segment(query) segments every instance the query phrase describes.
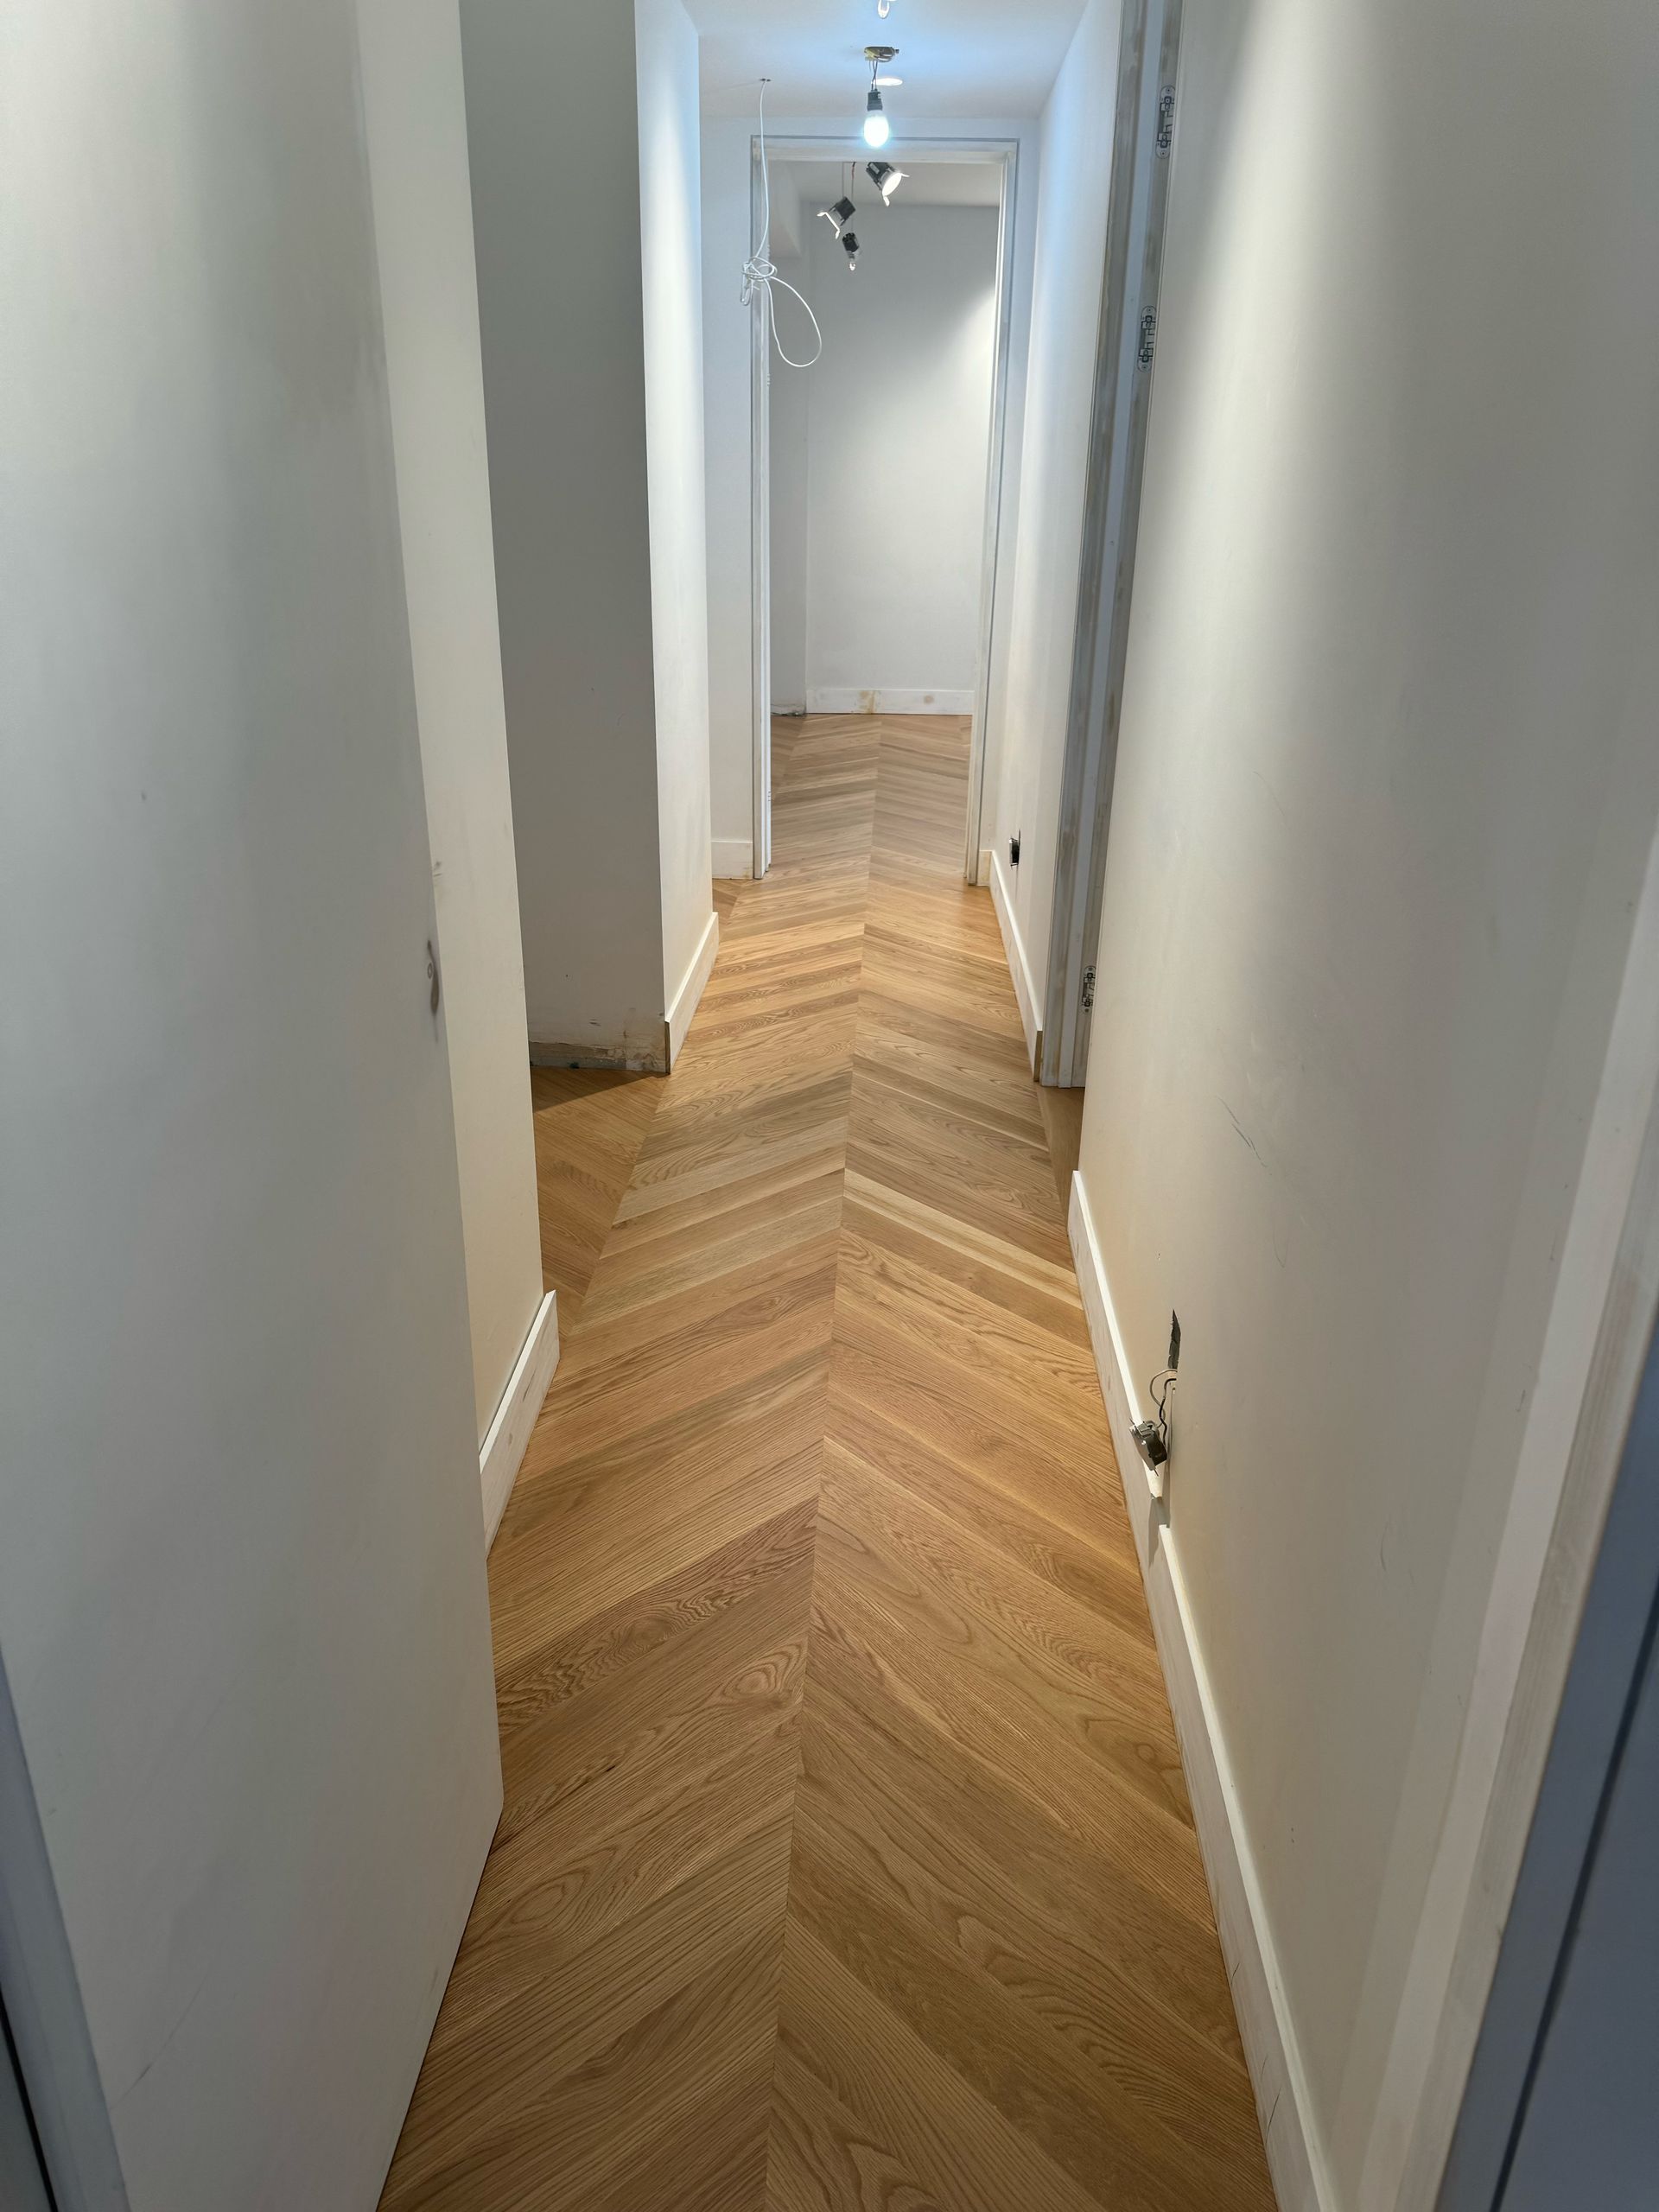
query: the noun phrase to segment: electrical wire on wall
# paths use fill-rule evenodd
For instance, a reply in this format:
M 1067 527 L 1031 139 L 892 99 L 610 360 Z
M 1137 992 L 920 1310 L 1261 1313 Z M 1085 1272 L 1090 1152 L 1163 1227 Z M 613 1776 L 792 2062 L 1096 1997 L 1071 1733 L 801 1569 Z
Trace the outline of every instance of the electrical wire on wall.
M 823 334 L 810 304 L 798 290 L 782 278 L 770 258 L 771 207 L 768 160 L 765 124 L 765 97 L 769 79 L 761 79 L 759 106 L 759 137 L 763 209 L 760 236 L 743 269 L 741 300 L 747 307 L 759 296 L 772 344 L 785 364 L 796 368 L 810 368 L 820 359 L 823 347 Z M 817 348 L 810 358 L 798 361 L 786 352 L 779 333 L 774 304 L 774 288 L 780 289 L 799 301 L 812 325 Z

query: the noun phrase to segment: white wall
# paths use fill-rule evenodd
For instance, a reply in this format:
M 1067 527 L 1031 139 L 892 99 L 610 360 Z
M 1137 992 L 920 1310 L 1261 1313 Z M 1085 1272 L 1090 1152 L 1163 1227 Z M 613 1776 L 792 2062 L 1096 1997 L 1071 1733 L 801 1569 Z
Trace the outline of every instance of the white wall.
M 807 240 L 804 287 L 823 330 L 823 359 L 811 372 L 774 367 L 772 391 L 797 378 L 804 387 L 807 442 L 805 691 L 812 710 L 851 711 L 866 691 L 899 711 L 971 712 L 977 672 L 995 326 L 998 215 L 994 208 L 882 205 L 866 186 L 856 228 L 863 249 L 855 273 L 828 225 L 815 222 Z M 772 488 L 774 527 L 804 469 L 798 461 Z
M 1659 796 L 1659 434 L 1651 365 L 1658 356 L 1659 17 L 1611 0 L 1564 14 L 1541 0 L 1503 10 L 1504 67 L 1492 68 L 1493 10 L 1427 0 L 1188 0 L 1160 337 L 1081 1162 L 1135 1387 L 1161 1365 L 1172 1306 L 1185 1327 L 1170 1524 L 1339 2209 L 1387 2208 L 1413 2114 L 1395 2092 L 1424 2034 L 1400 2010 L 1471 1687 L 1550 1297 Z
M 988 835 L 1040 1018 L 1046 988 L 1087 475 L 1087 461 L 1104 263 L 1121 11 L 1120 0 L 1090 0 L 1044 112 L 1020 513 L 1014 552 L 1003 741 L 987 814 Z M 1009 866 L 1008 841 L 1018 835 L 1022 847 L 1018 868 Z
M 772 708 L 777 713 L 804 713 L 807 707 L 808 549 L 807 531 L 810 492 L 809 434 L 810 401 L 816 369 L 792 368 L 774 356 L 771 370 L 769 417 L 770 438 L 771 653 Z M 779 293 L 779 310 L 785 341 L 795 360 L 809 359 L 813 350 L 808 325 L 804 344 L 796 334 L 806 321 L 798 304 Z M 780 277 L 804 295 L 809 280 L 802 257 L 779 257 L 774 246 L 773 256 Z M 774 210 L 786 188 L 787 169 L 780 167 L 773 175 Z
M 703 438 L 701 221 L 697 35 L 680 0 L 636 0 L 638 93 L 646 429 L 665 1004 L 679 994 L 711 920 L 707 550 Z
M 458 0 L 359 0 L 364 86 L 403 549 L 458 1148 L 478 1436 L 484 1440 L 542 1303 L 543 1283 L 518 893 L 496 605 Z
M 708 493 L 711 772 L 715 841 L 747 841 L 753 835 L 752 625 L 750 474 L 750 322 L 740 297 L 741 270 L 750 249 L 750 164 L 753 121 L 704 112 L 702 172 L 705 429 Z M 1004 548 L 1013 542 L 1020 502 L 1020 447 L 1037 189 L 1037 128 L 1030 118 L 963 117 L 913 119 L 889 151 L 900 160 L 906 144 L 985 139 L 1014 142 L 1019 153 L 1010 255 L 1010 341 L 1001 530 Z M 994 788 L 1001 726 L 1013 564 L 999 563 L 992 645 L 990 724 L 987 733 L 988 788 Z M 852 155 L 863 142 L 848 138 L 843 117 L 771 117 L 769 134 L 818 140 L 832 159 Z
M 696 341 L 676 323 L 691 310 L 672 258 L 695 248 L 696 211 L 674 200 L 696 176 L 684 89 L 691 57 L 677 8 L 645 7 L 638 47 L 632 8 L 550 9 L 540 0 L 463 0 L 461 14 L 503 664 L 531 1039 L 543 1053 L 645 1066 L 662 1065 L 668 975 L 678 977 L 699 935 L 694 872 L 702 866 L 702 921 L 711 912 L 702 823 L 701 606 L 694 550 L 696 464 L 683 384 Z M 652 508 L 662 525 L 652 563 Z
M 120 2175 L 83 2200 L 155 2212 L 283 2205 L 351 2212 L 374 2205 L 501 1803 L 460 1216 L 445 1026 L 429 1011 L 424 949 L 435 925 L 352 0 L 281 9 L 154 0 L 141 10 L 28 4 L 0 18 L 0 310 L 8 333 L 0 529 L 0 928 L 11 951 L 0 1060 L 0 1959 L 15 2028 L 65 1964 L 64 2005 L 85 2008 L 93 2102 Z M 74 2069 L 48 2028 L 47 2107 Z

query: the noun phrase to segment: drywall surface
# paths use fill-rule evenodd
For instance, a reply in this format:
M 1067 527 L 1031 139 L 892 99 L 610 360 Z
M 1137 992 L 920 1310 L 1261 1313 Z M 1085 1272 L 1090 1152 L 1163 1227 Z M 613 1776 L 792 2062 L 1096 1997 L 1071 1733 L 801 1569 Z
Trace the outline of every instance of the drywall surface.
M 640 232 L 664 1001 L 671 1004 L 697 953 L 712 914 L 709 790 L 707 554 L 703 439 L 701 228 L 697 35 L 680 0 L 636 0 Z
M 1077 610 L 1090 434 L 1104 264 L 1121 13 L 1120 0 L 1089 0 L 1044 113 L 1019 524 L 1015 540 L 1003 733 L 987 832 L 1005 870 L 1012 915 L 1040 1009 L 1044 1003 Z M 1008 840 L 1020 838 L 1020 863 L 1009 865 Z
M 1567 1219 L 1659 799 L 1653 608 L 1659 604 L 1659 275 L 1649 234 L 1659 190 L 1659 19 L 1604 0 L 1567 17 L 1538 0 L 1504 11 L 1507 67 L 1491 70 L 1492 11 L 1417 0 L 1187 0 L 1160 324 L 1081 1164 L 1136 1386 L 1161 1365 L 1173 1306 L 1184 1327 L 1170 1520 L 1340 2212 L 1393 2204 L 1389 2180 L 1409 2119 L 1384 2095 L 1408 1963 L 1435 1852 Z M 1592 330 L 1593 346 L 1557 346 L 1544 334 Z
M 806 684 L 809 705 L 828 690 L 953 694 L 950 711 L 974 691 L 977 672 L 995 326 L 998 216 L 995 208 L 904 206 L 902 194 L 887 208 L 867 183 L 855 185 L 861 255 L 854 272 L 827 223 L 815 222 L 806 245 L 806 286 L 824 335 L 823 359 L 806 379 L 810 495 L 807 509 Z
M 461 16 L 499 608 L 530 1037 L 622 1058 L 660 1047 L 664 969 L 641 235 L 639 121 L 632 7 L 551 10 L 543 0 L 462 0 Z
M 478 1436 L 483 1441 L 542 1302 L 543 1284 L 518 893 L 494 580 L 458 0 L 359 0 L 363 78 L 403 549 L 458 1152 Z
M 809 441 L 810 404 L 815 371 L 790 367 L 774 356 L 771 371 L 769 416 L 771 477 L 771 658 L 773 711 L 804 714 L 807 706 L 807 528 L 810 489 Z M 804 293 L 809 279 L 801 257 L 779 258 L 773 253 L 780 277 Z M 773 171 L 773 209 L 791 200 L 786 167 Z M 788 341 L 795 359 L 809 359 L 813 346 L 798 344 L 791 321 Z M 779 294 L 779 315 L 801 314 L 785 295 Z
M 752 834 L 753 795 L 750 316 L 741 299 L 741 276 L 750 247 L 750 175 L 753 121 L 708 111 L 720 87 L 704 88 L 702 195 L 706 466 L 708 487 L 711 781 L 715 839 L 748 840 Z M 1037 190 L 1038 129 L 1029 118 L 906 118 L 888 150 L 895 160 L 925 144 L 990 140 L 1014 143 L 1018 149 L 1010 255 L 1010 334 L 1004 468 L 999 524 L 1001 546 L 993 622 L 987 788 L 995 790 L 1002 719 L 1013 562 L 1005 556 L 1016 529 L 1020 503 L 1020 452 Z M 862 147 L 845 117 L 777 116 L 769 118 L 768 130 L 779 140 L 809 140 L 823 158 L 854 157 Z M 800 324 L 785 326 L 785 343 L 799 353 Z M 774 360 L 772 391 L 785 372 Z
M 445 1028 L 429 1009 L 425 945 L 435 926 L 352 0 L 272 10 L 154 0 L 141 10 L 14 8 L 0 25 L 0 304 L 7 330 L 0 637 L 0 927 L 14 951 L 0 1039 L 0 1612 L 4 1681 L 39 1820 L 34 1868 L 55 1894 L 130 2212 L 374 2204 L 501 1803 L 458 1191 Z M 6 1830 L 8 1895 L 29 1838 Z

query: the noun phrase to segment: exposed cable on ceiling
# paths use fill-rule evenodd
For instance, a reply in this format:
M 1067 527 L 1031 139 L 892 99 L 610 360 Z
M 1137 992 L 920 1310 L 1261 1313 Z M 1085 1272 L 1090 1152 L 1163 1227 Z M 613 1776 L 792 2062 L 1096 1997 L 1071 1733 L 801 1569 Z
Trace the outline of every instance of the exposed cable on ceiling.
M 804 296 L 779 275 L 770 257 L 771 201 L 765 118 L 766 89 L 771 79 L 760 79 L 759 106 L 759 138 L 763 209 L 760 237 L 743 268 L 741 301 L 747 307 L 759 296 L 770 338 L 784 364 L 797 368 L 810 368 L 821 359 L 823 349 L 823 334 L 813 309 Z M 780 289 L 798 299 L 810 320 L 817 344 L 815 353 L 804 360 L 795 359 L 785 349 L 777 326 L 773 288 Z

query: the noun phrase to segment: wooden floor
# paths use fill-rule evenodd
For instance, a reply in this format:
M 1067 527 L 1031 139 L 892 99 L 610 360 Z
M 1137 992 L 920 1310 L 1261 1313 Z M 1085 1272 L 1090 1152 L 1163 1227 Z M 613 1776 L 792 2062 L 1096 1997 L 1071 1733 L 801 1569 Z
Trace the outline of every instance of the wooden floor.
M 775 868 L 736 896 L 691 1039 L 667 1082 L 537 1077 L 537 1125 L 550 1273 L 562 1290 L 564 1357 L 491 1561 L 506 1809 L 385 2191 L 386 2212 L 791 2212 L 855 2207 L 861 2212 L 1231 2212 L 1271 2205 L 1261 2144 L 1065 1236 L 1063 1211 L 989 899 L 959 881 L 966 735 L 955 721 L 861 717 L 782 722 L 776 735 Z

